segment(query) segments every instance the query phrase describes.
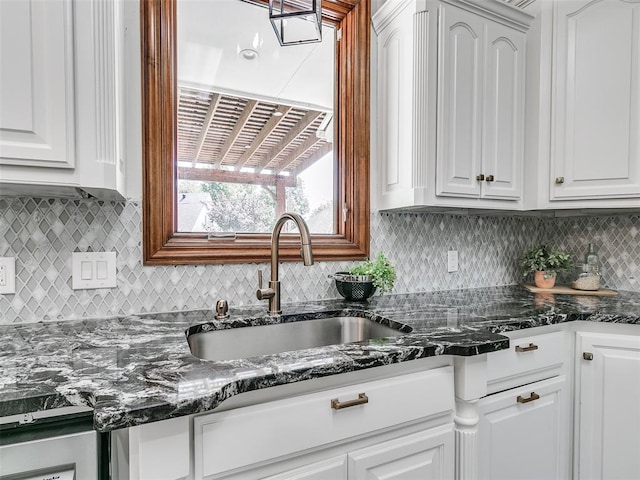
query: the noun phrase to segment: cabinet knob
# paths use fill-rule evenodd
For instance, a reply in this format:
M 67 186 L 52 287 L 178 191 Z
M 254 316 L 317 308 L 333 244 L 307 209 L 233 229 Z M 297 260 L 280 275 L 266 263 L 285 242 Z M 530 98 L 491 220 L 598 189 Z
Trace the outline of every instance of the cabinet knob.
M 476 176 L 476 180 L 478 181 L 482 181 L 486 179 L 485 178 L 484 174 L 480 174 Z
M 486 181 L 489 182 L 493 182 L 494 180 L 494 175 L 489 175 L 486 177 Z
M 593 353 L 589 352 L 583 352 L 583 359 L 585 360 L 592 361 L 593 359 Z
M 557 184 L 563 184 L 565 180 L 564 177 L 556 177 L 555 182 Z

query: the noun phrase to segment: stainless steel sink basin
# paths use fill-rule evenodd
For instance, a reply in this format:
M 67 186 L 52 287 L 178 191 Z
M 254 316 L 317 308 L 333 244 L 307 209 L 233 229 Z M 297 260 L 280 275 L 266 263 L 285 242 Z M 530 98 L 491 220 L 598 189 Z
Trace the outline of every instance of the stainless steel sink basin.
M 194 356 L 208 360 L 231 360 L 324 346 L 349 343 L 400 335 L 404 332 L 363 317 L 353 316 L 338 316 L 269 325 L 265 325 L 213 330 L 191 334 L 187 338 L 191 352 Z

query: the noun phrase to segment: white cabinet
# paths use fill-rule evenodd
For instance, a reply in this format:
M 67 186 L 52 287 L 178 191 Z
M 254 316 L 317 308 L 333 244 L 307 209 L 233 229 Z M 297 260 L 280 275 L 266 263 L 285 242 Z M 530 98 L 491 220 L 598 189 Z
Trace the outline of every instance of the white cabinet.
M 272 475 L 263 478 L 263 480 L 347 480 L 347 455 L 340 455 L 339 456 L 306 465 L 302 467 Z
M 453 419 L 454 399 L 453 367 L 444 358 L 419 359 L 407 365 L 392 365 L 370 371 L 357 372 L 251 392 L 231 398 L 216 411 L 147 424 L 112 433 L 112 469 L 115 478 L 135 480 L 252 480 L 259 478 L 274 480 L 298 480 L 383 479 L 412 480 L 419 478 L 444 480 L 453 478 L 455 448 Z
M 476 14 L 444 3 L 440 8 L 440 33 L 441 47 L 439 69 L 439 83 L 437 155 L 436 170 L 437 174 L 436 195 L 492 199 L 517 200 L 521 197 L 522 183 L 525 34 L 504 25 L 484 19 Z
M 31 433 L 33 439 L 28 441 L 13 443 L 8 442 L 5 437 L 0 448 L 0 478 L 8 480 L 16 479 L 29 480 L 63 479 L 67 478 L 89 480 L 98 480 L 98 434 L 94 431 L 88 431 L 45 438 L 38 438 L 38 429 L 34 429 Z M 7 429 L 2 432 L 6 435 Z
M 535 332 L 524 330 L 508 333 L 511 348 L 487 354 L 487 389 L 488 395 L 478 400 L 477 409 L 478 419 L 477 462 L 478 475 L 472 478 L 498 480 L 529 479 L 562 480 L 570 478 L 571 473 L 571 371 L 566 365 L 571 365 L 572 342 L 566 331 L 547 331 Z
M 640 47 L 640 3 L 616 0 L 596 1 L 581 0 L 558 2 L 554 4 L 553 94 L 552 103 L 551 200 L 618 198 L 640 197 Z
M 640 196 L 640 86 L 640 4 L 639 0 L 567 0 L 531 2 L 526 8 L 536 16 L 527 40 L 527 97 L 525 161 L 527 184 L 525 209 L 638 208 Z
M 107 200 L 124 198 L 124 178 L 122 104 L 122 47 L 124 34 L 119 1 L 107 2 L 60 0 L 10 0 L 0 2 L 0 194 L 59 196 L 82 196 L 84 192 Z
M 610 480 L 640 478 L 640 361 L 640 336 L 588 333 L 578 333 L 576 347 L 577 396 L 576 400 L 577 420 L 575 445 L 577 473 L 576 478 L 583 479 L 605 479 Z
M 348 455 L 348 480 L 446 480 L 454 478 L 454 438 L 452 425 L 446 425 L 396 439 L 353 452 Z M 334 477 L 325 477 L 329 480 Z
M 392 471 L 403 464 L 403 469 L 423 468 L 424 462 L 440 465 L 440 461 L 453 459 L 453 425 L 450 417 L 453 407 L 453 371 L 451 367 L 440 367 L 432 370 L 315 393 L 222 412 L 203 415 L 194 417 L 194 447 L 195 479 L 204 479 L 218 477 L 243 479 L 262 478 L 274 469 L 259 466 L 295 455 L 304 466 L 316 463 L 318 449 L 327 449 L 339 442 L 344 445 L 338 450 L 346 454 L 355 448 L 345 442 L 368 435 L 375 444 L 376 433 L 437 417 L 447 425 L 451 442 L 447 443 L 447 456 L 429 460 L 435 454 L 433 442 L 422 439 L 411 439 L 407 448 L 415 453 L 408 457 L 398 447 L 404 440 L 379 445 L 378 453 L 386 458 Z M 359 472 L 378 466 L 367 451 L 349 459 L 349 471 Z M 294 475 L 322 475 L 324 465 L 320 465 L 320 474 L 315 466 L 310 471 L 297 471 Z M 289 462 L 285 462 L 276 469 L 291 470 Z M 327 464 L 329 471 L 339 467 Z
M 519 209 L 522 184 L 524 106 L 525 32 L 531 19 L 529 15 L 505 3 L 493 1 L 436 2 L 414 1 L 386 2 L 372 18 L 378 38 L 378 103 L 377 130 L 380 185 L 377 190 L 379 209 L 449 206 L 454 207 Z
M 264 480 L 412 480 L 418 479 L 427 480 L 448 480 L 453 478 L 454 454 L 453 425 L 445 425 L 380 443 L 342 455 L 271 476 L 264 477 Z
M 73 168 L 75 164 L 75 115 L 73 57 L 73 15 L 71 2 L 55 1 L 24 1 L 11 0 L 0 2 L 0 85 L 0 165 L 24 165 L 60 168 Z
M 478 442 L 479 448 L 479 479 L 506 480 L 521 479 L 540 480 L 563 480 L 569 478 L 571 454 L 569 438 L 568 392 L 566 376 L 559 376 L 487 396 L 479 401 L 479 413 L 480 417 Z

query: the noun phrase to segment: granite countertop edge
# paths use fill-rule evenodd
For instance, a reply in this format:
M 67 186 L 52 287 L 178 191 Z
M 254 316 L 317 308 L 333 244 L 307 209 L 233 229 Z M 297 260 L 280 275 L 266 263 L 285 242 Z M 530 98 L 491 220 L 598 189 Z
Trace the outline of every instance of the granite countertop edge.
M 231 309 L 231 319 L 222 325 L 209 310 L 116 317 L 109 319 L 78 320 L 0 326 L 0 417 L 67 406 L 86 406 L 93 409 L 95 430 L 104 432 L 212 410 L 226 399 L 244 392 L 439 355 L 472 356 L 500 350 L 510 347 L 505 332 L 579 320 L 584 321 L 640 324 L 640 292 L 624 292 L 618 297 L 535 296 L 517 286 L 432 292 L 376 297 L 366 305 L 342 300 L 328 300 L 285 305 L 286 316 L 266 319 L 262 306 Z M 407 325 L 404 332 L 396 337 L 227 361 L 200 360 L 190 354 L 185 337 L 185 330 L 235 327 L 251 324 L 310 319 L 327 314 L 362 314 L 377 322 Z

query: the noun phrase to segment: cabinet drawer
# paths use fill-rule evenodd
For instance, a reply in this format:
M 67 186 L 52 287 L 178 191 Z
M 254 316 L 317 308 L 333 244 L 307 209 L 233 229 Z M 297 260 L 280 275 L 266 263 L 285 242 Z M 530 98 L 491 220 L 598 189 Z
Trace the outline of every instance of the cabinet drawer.
M 452 411 L 454 402 L 453 369 L 449 366 L 417 373 L 359 384 L 218 413 L 207 414 L 194 418 L 194 453 L 196 480 L 315 447 L 430 417 L 447 414 Z M 367 403 L 335 409 L 357 399 L 362 393 L 368 398 Z M 338 399 L 339 404 L 335 405 L 334 399 Z
M 512 380 L 512 385 L 501 384 L 500 389 L 532 382 L 549 377 L 549 370 L 561 367 L 564 361 L 565 343 L 565 332 L 556 332 L 525 337 L 510 340 L 510 349 L 488 354 L 487 360 L 489 391 L 497 391 L 492 389 L 490 385 Z

